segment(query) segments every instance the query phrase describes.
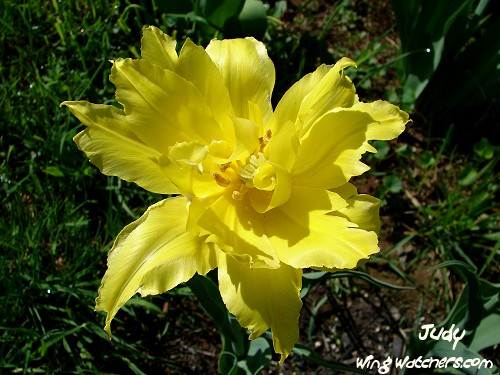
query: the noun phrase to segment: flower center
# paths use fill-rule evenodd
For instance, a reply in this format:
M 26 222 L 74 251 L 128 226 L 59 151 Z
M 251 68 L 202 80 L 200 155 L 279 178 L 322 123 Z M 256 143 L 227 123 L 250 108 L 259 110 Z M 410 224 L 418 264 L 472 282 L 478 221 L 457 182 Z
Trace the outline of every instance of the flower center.
M 271 172 L 269 167 L 273 168 L 267 161 L 262 152 L 258 152 L 257 155 L 251 155 L 246 164 L 237 168 L 236 171 L 247 188 L 257 188 L 260 190 L 273 190 L 275 185 L 275 176 Z
M 216 182 L 223 187 L 229 187 L 233 189 L 232 196 L 235 200 L 240 200 L 249 190 L 254 189 L 270 192 L 274 190 L 277 182 L 276 177 L 276 172 L 274 166 L 268 162 L 263 153 L 259 151 L 248 158 L 245 164 L 240 161 L 221 165 L 220 169 L 221 173 L 214 173 L 213 176 Z
M 289 198 L 291 193 L 292 183 L 291 177 L 288 171 L 281 166 L 267 160 L 263 152 L 271 137 L 271 132 L 267 131 L 265 136 L 259 139 L 260 147 L 251 155 L 245 161 L 241 160 L 219 165 L 219 172 L 214 172 L 213 177 L 219 186 L 226 188 L 234 200 L 241 200 L 247 195 L 249 199 L 249 202 L 257 212 L 263 213 L 273 208 L 284 204 Z
M 274 191 L 276 184 L 276 175 L 274 171 L 274 167 L 268 162 L 263 153 L 265 147 L 271 138 L 272 135 L 270 130 L 267 130 L 266 134 L 259 139 L 260 148 L 246 160 L 244 165 L 242 161 L 232 162 L 220 165 L 220 173 L 214 171 L 213 177 L 219 186 L 228 187 L 232 185 L 233 191 L 232 195 L 234 199 L 241 199 L 245 193 L 254 188 L 266 191 Z

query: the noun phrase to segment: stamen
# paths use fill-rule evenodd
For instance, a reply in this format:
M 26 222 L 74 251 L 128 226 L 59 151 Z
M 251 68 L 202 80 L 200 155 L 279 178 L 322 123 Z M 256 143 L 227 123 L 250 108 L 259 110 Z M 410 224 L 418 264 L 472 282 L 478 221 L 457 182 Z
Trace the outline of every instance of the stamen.
M 269 128 L 266 132 L 266 134 L 262 137 L 259 138 L 260 148 L 260 152 L 262 152 L 267 144 L 270 140 L 272 136 L 272 133 L 270 129 Z
M 249 189 L 245 184 L 241 184 L 239 190 L 234 190 L 232 193 L 232 198 L 236 200 L 242 200 L 244 196 L 249 190 Z
M 248 164 L 242 167 L 238 167 L 237 172 L 242 178 L 247 179 L 252 179 L 256 169 L 253 165 L 248 165 Z
M 230 180 L 223 177 L 219 174 L 215 172 L 214 171 L 213 176 L 214 178 L 217 183 L 218 184 L 222 187 L 226 187 L 230 185 Z
M 231 163 L 230 161 L 229 163 L 221 164 L 220 167 L 221 172 L 224 172 L 230 167 Z
M 232 198 L 236 200 L 242 200 L 243 198 L 243 194 L 240 192 L 235 190 L 235 191 L 232 192 Z
M 267 162 L 267 160 L 261 151 L 257 153 L 257 155 L 253 154 L 247 159 L 247 163 L 237 168 L 236 171 L 244 182 L 247 188 L 254 188 L 253 179 L 260 165 Z

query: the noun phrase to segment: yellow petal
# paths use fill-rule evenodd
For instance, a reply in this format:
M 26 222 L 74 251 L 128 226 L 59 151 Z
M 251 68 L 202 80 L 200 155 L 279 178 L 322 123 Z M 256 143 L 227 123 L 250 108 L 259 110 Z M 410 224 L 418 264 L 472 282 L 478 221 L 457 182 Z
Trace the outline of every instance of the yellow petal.
M 348 202 L 348 206 L 332 212 L 331 215 L 344 217 L 353 223 L 357 225 L 357 227 L 367 231 L 372 231 L 378 234 L 380 230 L 381 223 L 379 214 L 380 206 L 380 201 L 375 197 L 365 194 L 358 195 L 354 186 L 350 184 L 347 184 L 342 187 L 333 190 Z
M 366 136 L 368 126 L 374 122 L 373 118 L 367 113 L 348 109 L 339 109 L 328 113 L 315 122 L 303 139 L 292 172 L 294 183 L 301 186 L 307 186 L 327 189 L 343 185 L 353 176 L 359 175 L 370 169 L 360 161 L 361 155 L 369 149 Z
M 288 171 L 290 171 L 296 159 L 299 147 L 299 139 L 293 122 L 289 120 L 281 124 L 279 128 L 274 130 L 270 134 L 270 138 L 264 150 L 264 157 L 272 162 L 280 165 Z
M 116 86 L 116 98 L 123 106 L 134 132 L 146 143 L 167 154 L 168 148 L 178 142 L 187 142 L 196 140 L 208 145 L 213 139 L 224 140 L 225 136 L 220 125 L 211 115 L 210 109 L 205 102 L 205 98 L 197 87 L 175 73 L 143 60 L 121 59 L 114 62 L 110 78 Z
M 220 256 L 219 271 L 219 288 L 223 299 L 228 309 L 237 319 L 241 326 L 245 327 L 251 332 L 250 339 L 255 339 L 264 333 L 267 329 L 271 328 L 275 352 L 282 354 L 280 363 L 285 360 L 298 339 L 298 320 L 302 304 L 300 297 L 302 271 L 295 269 L 283 264 L 277 269 L 251 269 L 245 265 L 235 260 L 229 255 L 225 254 Z
M 224 116 L 234 117 L 234 113 L 228 91 L 221 74 L 203 47 L 196 45 L 188 38 L 180 51 L 179 62 L 176 72 L 181 76 L 195 85 L 200 91 L 204 97 L 213 117 L 217 120 Z
M 254 267 L 261 267 L 276 268 L 280 265 L 273 247 L 264 233 L 264 229 L 260 220 L 260 216 L 251 206 L 246 199 L 238 200 L 232 198 L 230 194 L 226 194 L 221 196 L 207 208 L 205 212 L 198 221 L 198 226 L 221 239 L 221 241 L 232 249 L 231 255 Z
M 216 183 L 212 175 L 211 171 L 205 171 L 203 165 L 209 151 L 209 147 L 196 141 L 190 142 L 180 142 L 171 147 L 167 157 L 163 157 L 160 161 L 160 167 L 165 174 L 178 188 L 181 193 L 187 197 L 200 196 L 206 196 L 220 191 L 222 187 Z
M 175 194 L 179 192 L 177 188 L 166 176 L 159 165 L 162 155 L 157 151 L 140 140 L 129 128 L 124 112 L 112 106 L 92 104 L 84 101 L 68 101 L 61 104 L 69 107 L 71 111 L 87 128 L 75 136 L 74 140 L 80 149 L 89 157 L 90 161 L 100 169 L 103 174 L 117 176 L 127 181 L 132 181 L 149 191 L 162 194 Z
M 378 242 L 376 233 L 359 228 L 356 224 L 343 217 L 326 214 L 329 206 L 335 211 L 341 211 L 348 206 L 347 202 L 336 193 L 314 189 L 298 189 L 294 187 L 290 199 L 283 205 L 262 215 L 266 233 L 281 261 L 295 268 L 321 267 L 342 269 L 356 267 L 359 260 L 368 258 L 368 256 L 379 251 L 377 244 Z M 308 191 L 315 194 L 309 197 L 303 195 Z
M 185 230 L 186 214 L 186 200 L 182 198 L 170 198 L 151 206 L 141 218 L 126 226 L 118 236 L 108 256 L 108 268 L 103 278 L 96 304 L 96 310 L 107 312 L 105 329 L 110 335 L 110 324 L 117 311 L 136 293 L 143 295 L 163 293 L 188 280 L 197 272 L 204 275 L 210 270 L 217 267 L 218 255 L 214 248 L 204 245 L 205 238 L 192 235 Z
M 263 114 L 260 107 L 255 103 L 252 101 L 248 101 L 249 112 L 248 119 L 258 126 L 259 130 L 259 136 L 263 135 L 261 134 L 263 129 L 263 127 L 264 123 Z
M 237 117 L 250 119 L 250 113 L 249 102 L 255 103 L 260 109 L 264 123 L 266 123 L 272 114 L 271 96 L 275 80 L 275 71 L 273 63 L 269 58 L 265 47 L 262 43 L 252 38 L 244 38 L 246 39 L 216 40 L 212 40 L 206 49 L 206 51 L 220 71 L 228 91 Z
M 368 140 L 390 140 L 395 138 L 401 134 L 405 129 L 405 125 L 409 120 L 409 116 L 406 112 L 402 111 L 397 107 L 385 101 L 378 100 L 370 103 L 357 103 L 351 108 L 354 110 L 358 110 L 369 114 L 375 121 L 368 126 L 367 134 L 366 136 Z
M 293 186 L 291 190 L 291 194 L 288 201 L 284 204 L 273 210 L 267 212 L 261 216 L 266 234 L 275 246 L 291 246 L 309 236 L 311 232 L 310 225 L 312 218 L 323 218 L 327 213 L 339 210 L 348 206 L 348 203 L 339 194 L 322 189 L 310 188 Z M 290 221 L 292 224 L 291 228 L 289 225 Z
M 276 171 L 273 165 L 267 162 L 264 162 L 258 166 L 255 173 L 253 177 L 253 183 L 255 187 L 260 190 L 271 191 L 275 189 L 277 184 L 276 179 Z
M 316 120 L 332 109 L 343 107 L 349 107 L 354 103 L 355 97 L 355 90 L 354 86 L 349 78 L 343 74 L 343 69 L 356 65 L 353 61 L 347 58 L 342 58 L 333 66 L 328 66 L 322 65 L 314 72 L 305 76 L 290 88 L 281 99 L 271 120 L 268 127 L 274 133 L 280 126 L 288 121 L 292 121 L 295 124 L 300 136 L 304 135 Z
M 143 36 L 141 42 L 141 55 L 142 59 L 146 60 L 153 64 L 160 66 L 165 69 L 171 70 L 175 70 L 178 63 L 178 58 L 176 50 L 176 40 L 163 33 L 160 29 L 153 26 L 148 27 L 143 29 Z
M 292 186 L 292 180 L 290 174 L 281 166 L 277 164 L 268 162 L 260 165 L 257 170 L 253 178 L 253 183 L 256 189 L 251 189 L 248 193 L 250 201 L 254 209 L 259 213 L 263 213 L 285 203 L 290 197 Z
M 228 161 L 240 160 L 244 160 L 250 155 L 258 148 L 259 144 L 259 136 L 260 130 L 255 123 L 243 118 L 233 118 L 234 129 L 236 138 L 235 145 L 233 152 Z
M 187 229 L 193 233 L 200 233 L 200 235 L 208 235 L 211 233 L 201 229 L 198 225 L 199 220 L 203 215 L 207 209 L 212 204 L 223 194 L 223 190 L 222 190 L 211 195 L 200 197 L 196 196 L 188 200 L 188 212 Z M 219 242 L 222 243 L 222 241 Z

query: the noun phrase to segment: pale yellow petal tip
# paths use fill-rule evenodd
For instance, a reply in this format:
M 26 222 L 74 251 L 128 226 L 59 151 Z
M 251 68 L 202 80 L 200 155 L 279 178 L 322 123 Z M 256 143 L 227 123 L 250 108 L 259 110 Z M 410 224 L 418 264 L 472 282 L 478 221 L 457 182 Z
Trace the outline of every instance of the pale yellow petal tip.
M 336 62 L 334 66 L 340 70 L 349 67 L 353 67 L 357 68 L 357 64 L 351 59 L 347 57 L 342 57 L 341 59 Z
M 109 322 L 107 321 L 104 327 L 104 332 L 105 330 L 108 335 L 108 337 L 111 341 L 112 337 L 110 322 L 111 324 L 110 320 Z
M 60 107 L 64 107 L 62 106 L 69 108 L 73 113 L 73 110 L 80 106 L 81 107 L 86 107 L 92 104 L 87 101 L 83 100 L 78 100 L 76 101 L 63 101 L 60 105 Z
M 163 34 L 160 29 L 152 25 L 145 25 L 143 28 L 143 33 L 145 32 L 149 32 L 149 31 L 158 33 L 162 33 Z
M 173 38 L 166 34 L 160 29 L 152 25 L 148 25 L 150 26 L 144 26 L 142 30 L 142 34 L 144 39 L 145 34 L 150 33 L 155 34 L 155 35 L 160 37 L 161 38 L 165 38 L 170 41 L 171 40 L 173 40 Z
M 281 356 L 279 362 L 280 364 L 284 363 L 284 362 L 288 357 L 293 348 L 293 346 L 290 348 L 285 349 L 285 348 L 282 347 L 280 342 L 276 339 L 273 339 L 273 343 L 276 353 L 280 354 Z
M 107 333 L 110 340 L 112 339 L 111 326 L 111 322 L 113 319 L 113 317 L 110 317 L 110 315 L 105 308 L 102 307 L 100 303 L 100 297 L 97 297 L 95 302 L 95 306 L 94 311 L 102 311 L 107 312 L 105 325 L 103 329 Z
M 165 33 L 160 29 L 159 28 L 152 25 L 148 25 L 150 26 L 144 26 L 142 30 L 143 39 L 146 34 L 151 33 L 155 35 L 161 39 L 163 39 L 169 42 L 176 42 L 175 38 L 174 38 L 169 35 Z
M 60 105 L 60 107 L 64 107 L 63 106 L 70 108 L 70 109 L 75 106 L 81 103 L 81 101 L 63 101 Z
M 284 355 L 286 354 L 281 354 L 281 357 L 279 361 L 279 364 L 283 364 L 286 359 L 288 356 L 288 354 Z
M 280 361 L 279 362 L 280 364 L 284 362 L 286 360 L 293 349 L 298 339 L 298 330 L 294 333 L 296 333 L 295 337 L 291 339 L 287 339 L 283 337 L 284 341 L 280 340 L 273 332 L 273 337 L 272 339 L 275 352 L 281 355 Z

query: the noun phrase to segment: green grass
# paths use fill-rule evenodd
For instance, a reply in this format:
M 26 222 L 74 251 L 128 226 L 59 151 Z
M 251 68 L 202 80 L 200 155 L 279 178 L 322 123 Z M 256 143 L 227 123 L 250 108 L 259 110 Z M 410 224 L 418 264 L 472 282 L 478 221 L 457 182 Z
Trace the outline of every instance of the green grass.
M 2 113 L 0 140 L 0 184 L 2 188 L 0 230 L 0 284 L 3 290 L 0 296 L 0 370 L 15 372 L 120 373 L 187 372 L 186 361 L 191 345 L 210 352 L 218 342 L 217 334 L 200 312 L 187 288 L 150 299 L 133 299 L 116 318 L 114 339 L 110 341 L 102 329 L 103 316 L 93 311 L 97 290 L 106 266 L 106 254 L 120 229 L 141 214 L 147 206 L 161 198 L 115 178 L 101 175 L 75 146 L 71 138 L 83 127 L 59 104 L 65 100 L 83 99 L 100 103 L 114 103 L 114 88 L 109 82 L 110 59 L 138 56 L 141 26 L 145 24 L 169 25 L 169 31 L 174 32 L 175 19 L 161 12 L 153 2 L 89 1 L 56 1 L 28 0 L 20 2 L 8 0 L 0 4 L 0 106 Z M 415 282 L 417 271 L 450 260 L 459 260 L 474 266 L 482 278 L 497 282 L 499 274 L 498 148 L 482 140 L 470 154 L 462 154 L 448 137 L 431 139 L 415 116 L 412 133 L 401 136 L 397 144 L 377 143 L 381 153 L 368 158 L 375 171 L 356 182 L 383 200 L 382 214 L 387 220 L 382 236 L 385 250 L 364 268 L 392 280 L 409 285 Z M 355 28 L 344 29 L 370 15 L 369 1 L 361 10 L 345 0 L 330 8 L 320 27 L 303 34 L 300 18 L 314 20 L 315 2 L 308 1 L 287 15 L 289 27 L 275 23 L 264 38 L 278 71 L 277 98 L 302 75 L 312 70 L 321 61 L 331 63 L 343 53 L 361 60 L 360 68 L 352 79 L 362 83 L 361 94 L 368 98 L 376 90 L 379 96 L 394 85 L 395 63 L 398 58 L 387 38 L 395 32 L 393 27 L 382 25 L 378 35 L 368 38 Z M 324 281 L 306 300 L 302 343 L 315 345 L 325 330 L 338 323 L 323 317 L 325 309 L 342 306 L 368 292 L 376 294 L 381 302 L 397 298 L 399 291 L 380 294 L 370 285 L 344 279 Z M 441 281 L 431 278 L 418 291 L 421 304 L 420 314 L 427 314 L 426 306 L 433 303 L 435 316 L 445 317 L 451 309 L 464 281 L 439 269 Z M 183 22 L 176 32 L 179 37 L 191 36 L 196 42 L 208 40 L 202 29 Z M 318 365 L 307 364 L 306 358 L 294 356 L 286 367 L 300 371 L 313 371 Z M 338 42 L 336 51 L 328 50 L 332 33 L 342 33 L 350 36 Z M 402 319 L 391 322 L 391 327 L 407 330 L 416 322 Z M 342 348 L 342 332 L 331 333 L 337 349 Z M 320 354 L 342 361 L 340 352 L 323 350 Z M 351 323 L 354 319 L 345 308 L 341 319 Z M 216 361 L 217 351 L 201 361 Z M 497 349 L 486 353 L 491 356 L 499 354 Z
M 97 288 L 105 267 L 106 253 L 119 230 L 132 219 L 127 213 L 137 216 L 154 197 L 148 197 L 133 185 L 99 175 L 77 149 L 72 140 L 79 127 L 68 112 L 59 106 L 61 101 L 69 99 L 112 100 L 113 89 L 108 82 L 110 56 L 128 55 L 131 46 L 125 39 L 118 24 L 124 10 L 120 2 L 72 2 L 28 1 L 23 3 L 3 2 L 1 12 L 2 57 L 1 76 L 2 131 L 0 175 L 3 193 L 1 200 L 2 212 L 0 244 L 3 252 L 0 271 L 3 292 L 0 303 L 2 344 L 0 351 L 0 367 L 6 369 L 31 372 L 35 369 L 48 372 L 67 371 L 94 371 L 107 362 L 118 363 L 117 370 L 143 356 L 136 343 L 130 344 L 118 338 L 111 343 L 101 328 L 101 319 L 92 311 Z M 115 347 L 132 355 L 123 360 Z

